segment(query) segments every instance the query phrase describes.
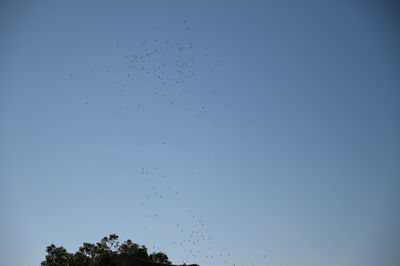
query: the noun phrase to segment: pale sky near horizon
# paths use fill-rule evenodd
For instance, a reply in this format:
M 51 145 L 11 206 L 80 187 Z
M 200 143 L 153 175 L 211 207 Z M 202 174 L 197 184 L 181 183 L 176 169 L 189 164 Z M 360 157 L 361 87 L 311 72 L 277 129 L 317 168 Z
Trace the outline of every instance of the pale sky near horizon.
M 0 1 L 0 240 L 0 265 L 34 266 L 44 259 L 46 246 L 52 243 L 63 246 L 73 253 L 84 242 L 94 242 L 111 233 L 147 246 L 150 252 L 163 250 L 174 263 L 196 263 L 202 266 L 240 265 L 307 266 L 395 266 L 400 262 L 399 190 L 400 186 L 399 59 L 399 5 L 386 1 Z

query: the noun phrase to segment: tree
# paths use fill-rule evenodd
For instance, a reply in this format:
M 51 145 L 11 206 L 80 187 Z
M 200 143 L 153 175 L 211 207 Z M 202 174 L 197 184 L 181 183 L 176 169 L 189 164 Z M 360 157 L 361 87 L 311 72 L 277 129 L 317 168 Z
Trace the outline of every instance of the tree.
M 141 259 L 146 260 L 150 260 L 151 262 L 151 259 L 148 254 L 147 249 L 144 245 L 140 246 L 138 244 L 134 243 L 129 239 L 126 241 L 118 247 L 118 250 L 119 254 L 124 254 L 134 256 Z
M 157 252 L 159 253 L 154 253 L 150 254 L 149 259 L 150 261 L 163 264 L 170 264 L 172 263 L 168 260 L 168 256 L 165 254 L 161 252 Z
M 102 238 L 101 241 L 95 244 L 91 243 L 84 243 L 75 254 L 70 253 L 63 247 L 57 247 L 53 244 L 52 244 L 46 248 L 47 255 L 45 256 L 45 260 L 41 262 L 41 266 L 116 266 L 117 256 L 126 255 L 130 256 L 146 261 L 170 265 L 171 263 L 166 254 L 161 252 L 153 253 L 149 255 L 147 249 L 144 245 L 139 245 L 133 242 L 129 239 L 121 244 L 118 241 L 118 235 L 112 234 L 107 237 Z
M 72 266 L 72 255 L 66 251 L 66 249 L 62 247 L 57 247 L 53 244 L 52 244 L 46 248 L 47 256 L 46 254 L 45 260 L 46 258 L 45 263 L 43 262 L 42 261 L 42 265 L 49 266 Z

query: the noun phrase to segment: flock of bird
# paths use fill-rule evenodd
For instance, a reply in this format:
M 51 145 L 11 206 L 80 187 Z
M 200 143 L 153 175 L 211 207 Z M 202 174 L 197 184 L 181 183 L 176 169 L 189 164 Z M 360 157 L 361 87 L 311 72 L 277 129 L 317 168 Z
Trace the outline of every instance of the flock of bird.
M 114 87 L 116 95 L 123 98 L 133 89 L 128 80 L 133 80 L 143 88 L 147 93 L 162 100 L 166 106 L 191 114 L 195 117 L 199 117 L 206 112 L 206 105 L 197 102 L 195 98 L 195 90 L 193 84 L 193 78 L 195 74 L 194 67 L 196 60 L 194 49 L 196 36 L 193 32 L 189 23 L 185 20 L 182 28 L 190 38 L 183 41 L 164 39 L 141 40 L 136 46 L 131 46 L 118 42 L 114 44 L 117 49 L 124 54 L 122 58 L 123 69 L 114 70 L 109 68 L 104 70 L 106 74 L 118 74 L 125 79 Z M 200 258 L 204 261 L 215 262 L 236 266 L 235 257 L 232 252 L 221 252 L 215 245 L 213 237 L 208 233 L 206 219 L 201 215 L 197 215 L 193 209 L 188 209 L 185 214 L 192 224 L 188 226 L 177 221 L 175 225 L 176 239 L 171 240 L 171 245 L 187 252 L 186 263 L 197 263 Z M 160 180 L 151 180 L 151 170 L 143 167 L 137 172 L 137 176 L 145 187 L 146 197 L 138 203 L 139 207 L 143 207 L 145 219 L 159 219 L 161 215 L 160 205 L 146 206 L 151 205 L 150 201 L 163 202 L 169 197 L 182 197 L 180 191 L 169 184 L 165 175 L 161 175 Z M 143 110 L 146 104 L 139 102 L 132 107 Z M 143 225 L 143 230 L 151 230 L 149 223 Z M 160 246 L 151 246 L 155 250 L 161 250 Z M 267 262 L 267 255 L 263 254 L 264 261 Z M 123 111 L 116 111 L 117 116 Z M 162 145 L 167 144 L 163 140 Z M 255 265 L 252 261 L 249 265 Z M 71 79 L 75 76 L 71 74 Z M 158 30 L 155 26 L 154 31 Z
M 193 67 L 196 62 L 193 50 L 193 44 L 196 35 L 190 34 L 190 39 L 183 41 L 174 41 L 167 39 L 142 40 L 139 44 L 133 47 L 117 42 L 115 43 L 115 47 L 124 51 L 123 61 L 126 69 L 124 73 L 125 79 L 134 79 L 138 82 L 142 82 L 142 87 L 146 89 L 148 94 L 161 98 L 169 105 L 185 112 L 193 111 L 197 118 L 205 112 L 205 105 L 196 104 L 195 98 L 193 94 L 193 83 L 191 79 L 195 74 Z M 127 83 L 119 83 L 116 87 L 116 91 L 119 96 L 124 96 L 129 90 Z M 187 21 L 184 21 L 186 31 L 191 31 L 191 27 L 189 27 Z M 145 108 L 143 103 L 137 103 L 136 108 Z M 120 70 L 116 74 L 122 74 Z M 105 72 L 110 73 L 108 69 Z
M 188 263 L 197 262 L 196 259 L 200 258 L 207 262 L 216 261 L 227 265 L 240 266 L 245 264 L 237 264 L 233 252 L 221 252 L 220 249 L 215 247 L 216 243 L 211 234 L 207 232 L 207 223 L 205 218 L 201 215 L 196 215 L 193 209 L 184 210 L 187 217 L 191 222 L 190 224 L 183 224 L 178 221 L 174 226 L 176 234 L 174 239 L 171 240 L 170 244 L 188 253 L 183 262 Z M 139 171 L 138 175 L 142 177 L 143 184 L 147 184 L 147 191 L 149 192 L 146 197 L 146 200 L 151 201 L 158 200 L 159 202 L 163 201 L 168 197 L 174 197 L 181 194 L 179 191 L 170 187 L 164 188 L 158 188 L 163 186 L 159 179 L 165 179 L 166 177 L 162 176 L 158 179 L 153 177 L 157 175 L 152 175 L 151 171 L 143 168 Z M 161 219 L 160 209 L 156 208 L 153 208 L 151 213 L 144 214 L 147 219 Z M 263 259 L 266 263 L 268 261 L 268 257 L 266 253 L 259 259 Z M 158 246 L 152 246 L 152 250 L 163 250 Z M 147 206 L 147 201 L 141 201 L 140 206 Z M 151 230 L 147 224 L 143 226 L 143 230 Z M 163 218 L 171 219 L 171 215 Z M 253 262 L 249 262 L 253 266 L 257 265 Z M 151 212 L 151 208 L 146 210 Z

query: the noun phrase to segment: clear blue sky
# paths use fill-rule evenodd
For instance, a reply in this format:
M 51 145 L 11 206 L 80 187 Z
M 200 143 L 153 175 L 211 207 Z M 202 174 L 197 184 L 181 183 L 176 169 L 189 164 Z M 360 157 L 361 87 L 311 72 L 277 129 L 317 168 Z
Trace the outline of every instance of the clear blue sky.
M 94 242 L 111 233 L 147 246 L 150 251 L 165 251 L 174 263 L 196 263 L 202 266 L 239 265 L 310 266 L 396 266 L 400 260 L 399 251 L 400 128 L 399 117 L 400 53 L 398 5 L 382 1 L 42 1 L 2 1 L 0 5 L 0 235 L 0 265 L 39 265 L 49 244 L 63 245 L 72 253 L 84 242 Z

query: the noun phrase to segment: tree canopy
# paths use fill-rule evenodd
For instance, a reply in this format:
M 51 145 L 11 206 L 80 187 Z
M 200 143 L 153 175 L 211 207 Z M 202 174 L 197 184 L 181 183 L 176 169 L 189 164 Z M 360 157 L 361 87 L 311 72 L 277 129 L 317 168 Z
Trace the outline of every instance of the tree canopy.
M 115 266 L 116 264 L 117 257 L 121 255 L 128 255 L 140 259 L 152 262 L 170 265 L 171 263 L 165 253 L 159 252 L 155 252 L 148 254 L 147 248 L 143 245 L 139 245 L 133 242 L 129 239 L 122 243 L 119 243 L 117 235 L 112 234 L 101 239 L 101 241 L 94 244 L 90 243 L 85 243 L 74 253 L 69 253 L 63 246 L 57 247 L 53 244 L 49 245 L 46 249 L 47 254 L 44 261 L 40 262 L 42 266 Z

